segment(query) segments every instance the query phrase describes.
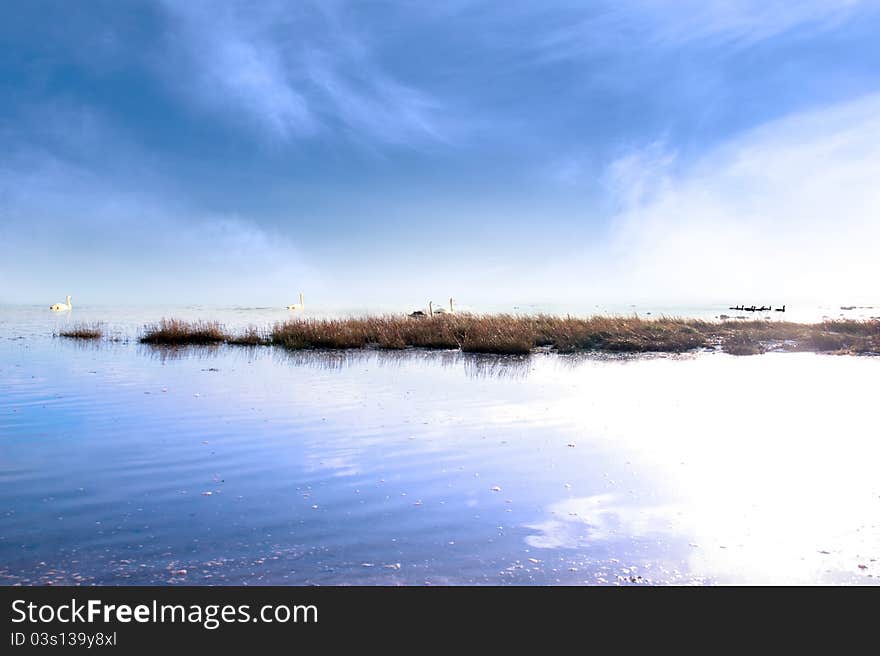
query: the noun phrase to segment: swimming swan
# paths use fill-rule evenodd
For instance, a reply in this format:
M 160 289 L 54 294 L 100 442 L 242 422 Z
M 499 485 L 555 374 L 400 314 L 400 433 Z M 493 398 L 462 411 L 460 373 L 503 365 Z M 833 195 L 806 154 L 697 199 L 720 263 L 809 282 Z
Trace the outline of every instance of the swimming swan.
M 299 294 L 299 304 L 293 304 L 287 305 L 287 310 L 304 310 L 304 303 L 303 294 L 301 291 Z
M 72 309 L 71 301 L 71 297 L 69 294 L 66 298 L 66 303 L 57 303 L 50 306 L 50 310 L 55 311 L 63 311 Z

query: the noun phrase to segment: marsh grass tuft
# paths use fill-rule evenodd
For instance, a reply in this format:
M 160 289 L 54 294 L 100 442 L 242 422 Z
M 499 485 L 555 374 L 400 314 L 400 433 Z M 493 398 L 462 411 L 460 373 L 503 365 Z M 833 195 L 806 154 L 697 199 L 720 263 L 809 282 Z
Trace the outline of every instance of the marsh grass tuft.
M 266 330 L 254 326 L 250 326 L 242 332 L 229 337 L 226 342 L 233 345 L 248 346 L 256 346 L 267 345 L 271 343 L 271 339 Z
M 140 338 L 141 343 L 159 345 L 212 344 L 224 342 L 229 339 L 221 324 L 215 321 L 195 321 L 189 322 L 177 319 L 163 319 L 158 323 L 150 324 L 145 327 L 145 334 Z
M 508 315 L 447 314 L 419 319 L 391 315 L 329 319 L 297 318 L 276 324 L 266 331 L 252 326 L 242 333 L 230 336 L 218 322 L 189 322 L 169 318 L 148 326 L 141 341 L 150 344 L 205 344 L 224 343 L 249 346 L 274 345 L 290 350 L 315 349 L 353 349 L 368 348 L 399 350 L 411 348 L 459 350 L 472 353 L 525 354 L 542 347 L 565 353 L 588 351 L 630 353 L 661 352 L 679 353 L 699 349 L 721 350 L 734 355 L 750 355 L 768 351 L 812 351 L 842 353 L 880 353 L 880 321 L 835 321 L 813 324 L 766 321 L 726 321 L 718 322 L 670 317 L 651 318 L 602 316 L 583 318 L 546 315 Z
M 74 339 L 89 340 L 93 340 L 102 338 L 104 334 L 103 324 L 97 323 L 78 323 L 73 325 L 68 328 L 60 330 L 57 334 L 61 337 Z

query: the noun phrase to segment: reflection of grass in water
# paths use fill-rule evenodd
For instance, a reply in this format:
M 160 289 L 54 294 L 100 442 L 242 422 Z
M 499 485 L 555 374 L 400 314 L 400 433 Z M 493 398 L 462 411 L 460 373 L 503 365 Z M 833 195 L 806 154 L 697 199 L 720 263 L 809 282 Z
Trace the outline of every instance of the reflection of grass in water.
M 641 362 L 651 359 L 686 361 L 695 359 L 699 352 L 695 351 L 676 353 L 655 352 L 639 353 L 628 352 L 624 353 L 593 351 L 584 351 L 561 354 L 557 354 L 549 348 L 540 352 L 541 356 L 552 357 L 555 365 L 564 369 L 576 369 L 582 366 L 585 362 L 625 364 L 633 362 Z
M 221 344 L 205 345 L 190 345 L 144 344 L 139 350 L 149 357 L 158 360 L 163 363 L 167 361 L 173 361 L 192 358 L 201 358 L 208 359 L 217 357 L 221 350 Z
M 514 356 L 491 354 L 470 354 L 449 350 L 435 351 L 419 349 L 394 350 L 358 349 L 345 350 L 335 349 L 294 350 L 274 349 L 275 359 L 284 364 L 314 367 L 327 370 L 342 370 L 348 368 L 367 365 L 380 367 L 397 366 L 414 363 L 445 367 L 456 367 L 462 364 L 467 375 L 473 378 L 524 378 L 530 370 L 530 364 L 527 356 Z
M 281 348 L 272 350 L 276 360 L 284 364 L 313 367 L 328 370 L 339 370 L 359 366 L 396 367 L 408 362 L 423 362 L 430 361 L 441 366 L 451 366 L 456 362 L 461 353 L 452 351 L 398 350 L 352 349 L 312 349 L 292 350 Z
M 880 353 L 880 321 L 830 321 L 812 324 L 760 320 L 715 322 L 682 318 L 598 317 L 585 318 L 550 316 L 446 314 L 422 319 L 393 316 L 334 319 L 296 319 L 280 323 L 265 331 L 252 326 L 237 335 L 230 335 L 219 322 L 167 320 L 148 326 L 140 342 L 159 345 L 215 344 L 224 343 L 249 346 L 276 345 L 290 351 L 332 349 L 336 350 L 379 349 L 389 353 L 415 348 L 501 355 L 524 355 L 539 347 L 561 353 L 681 353 L 698 349 L 719 349 L 737 355 L 761 353 L 767 350 L 855 353 Z
M 465 371 L 469 377 L 487 379 L 523 379 L 527 377 L 531 369 L 531 363 L 528 357 L 523 355 L 471 354 L 462 356 Z

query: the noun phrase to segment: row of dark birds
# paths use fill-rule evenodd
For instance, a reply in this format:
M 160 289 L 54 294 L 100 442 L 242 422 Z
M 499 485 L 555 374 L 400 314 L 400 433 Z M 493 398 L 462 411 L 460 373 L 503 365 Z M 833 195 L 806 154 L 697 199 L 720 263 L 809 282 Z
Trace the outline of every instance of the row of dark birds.
M 734 307 L 729 307 L 730 310 L 744 311 L 751 312 L 760 312 L 773 311 L 772 306 L 763 306 L 763 305 L 759 307 L 754 305 L 750 306 L 745 306 L 742 305 Z M 786 312 L 786 306 L 784 305 L 780 308 L 776 308 L 775 311 L 780 312 Z

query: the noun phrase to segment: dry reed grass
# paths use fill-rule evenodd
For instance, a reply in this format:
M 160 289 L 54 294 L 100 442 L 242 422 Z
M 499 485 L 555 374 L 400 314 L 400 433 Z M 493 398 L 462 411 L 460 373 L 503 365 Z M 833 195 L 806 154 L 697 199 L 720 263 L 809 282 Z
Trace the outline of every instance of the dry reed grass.
M 242 332 L 229 337 L 225 341 L 230 344 L 245 346 L 254 346 L 267 345 L 271 343 L 270 335 L 267 331 L 256 326 L 250 326 Z
M 58 336 L 67 338 L 87 340 L 98 339 L 102 338 L 104 334 L 103 324 L 99 323 L 77 323 L 68 328 L 59 331 Z
M 203 344 L 223 342 L 242 345 L 273 344 L 290 350 L 372 348 L 398 350 L 409 348 L 454 349 L 472 353 L 525 354 L 538 347 L 546 347 L 562 353 L 589 351 L 618 352 L 683 352 L 698 349 L 719 349 L 735 355 L 757 354 L 769 350 L 856 353 L 880 353 L 880 321 L 835 321 L 811 324 L 754 320 L 717 322 L 669 317 L 646 319 L 638 317 L 596 317 L 584 318 L 543 315 L 526 316 L 508 315 L 445 314 L 421 319 L 388 315 L 384 316 L 334 319 L 297 318 L 276 324 L 267 332 L 251 326 L 242 334 L 231 336 L 217 322 L 188 322 L 172 319 L 149 326 L 141 342 L 155 344 Z
M 145 326 L 145 334 L 140 339 L 141 343 L 159 345 L 210 344 L 228 341 L 229 337 L 219 322 L 213 321 L 187 321 L 176 319 L 163 319 L 159 322 Z

